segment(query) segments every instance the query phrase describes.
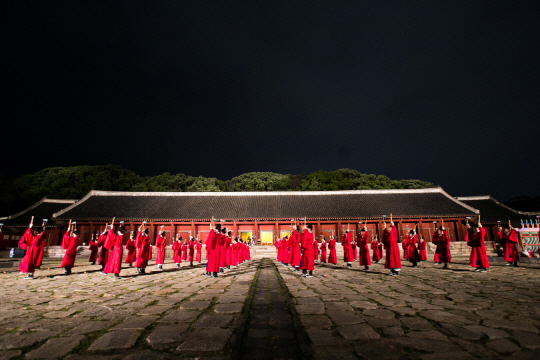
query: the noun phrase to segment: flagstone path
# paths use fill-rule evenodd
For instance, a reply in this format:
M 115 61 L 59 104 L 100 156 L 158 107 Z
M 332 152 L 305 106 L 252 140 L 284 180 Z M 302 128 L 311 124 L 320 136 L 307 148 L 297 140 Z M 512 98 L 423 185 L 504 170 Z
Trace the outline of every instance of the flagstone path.
M 360 270 L 356 262 L 354 269 L 317 265 L 314 278 L 303 278 L 272 259 L 253 259 L 215 279 L 204 277 L 204 266 L 174 268 L 174 264 L 166 264 L 164 272 L 151 267 L 148 275 L 136 276 L 134 269 L 124 268 L 120 281 L 100 274 L 98 266 L 89 266 L 79 260 L 71 276 L 64 276 L 59 268 L 60 260 L 47 259 L 41 271 L 36 271 L 36 280 L 25 280 L 19 272 L 0 271 L 0 359 L 39 359 L 43 358 L 80 359 L 330 359 L 540 359 L 540 268 L 530 265 L 515 268 L 497 264 L 487 273 L 473 273 L 462 258 L 447 271 L 426 262 L 419 268 L 409 268 L 405 262 L 401 277 L 388 277 L 381 263 L 373 265 L 370 271 Z

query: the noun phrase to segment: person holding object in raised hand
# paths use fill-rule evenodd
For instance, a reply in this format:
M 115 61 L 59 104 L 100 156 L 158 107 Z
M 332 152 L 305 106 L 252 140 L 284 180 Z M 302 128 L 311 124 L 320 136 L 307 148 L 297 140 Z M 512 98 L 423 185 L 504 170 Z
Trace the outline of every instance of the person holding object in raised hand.
M 371 249 L 373 253 L 372 256 L 372 261 L 375 263 L 379 263 L 379 262 L 381 258 L 381 254 L 379 250 L 379 246 L 378 235 L 376 234 L 374 234 L 371 244 Z
M 76 258 L 77 252 L 77 248 L 79 240 L 79 231 L 75 227 L 75 223 L 72 224 L 71 219 L 70 221 L 67 230 L 62 239 L 61 247 L 66 250 L 60 267 L 65 269 L 63 274 L 70 275 L 74 266 Z
M 148 228 L 144 228 L 145 221 L 139 228 L 136 238 L 135 243 L 136 248 L 138 249 L 136 261 L 136 265 L 137 270 L 136 270 L 138 274 L 146 274 L 145 270 L 148 264 L 150 257 L 150 240 L 148 234 L 149 231 Z
M 33 223 L 34 218 L 32 215 L 31 221 L 28 228 L 20 240 L 18 244 L 21 249 L 26 250 L 25 256 L 23 258 L 19 266 L 19 270 L 23 273 L 27 273 L 27 276 L 23 279 L 34 279 L 34 274 L 38 259 L 39 251 L 40 246 L 42 245 L 45 227 L 45 222 L 43 222 L 41 228 L 34 228 Z
M 448 269 L 448 263 L 451 263 L 450 242 L 450 238 L 447 230 L 444 226 L 444 222 L 441 218 L 441 225 L 438 229 L 435 234 L 437 245 L 437 251 L 439 255 L 439 262 L 444 264 L 443 269 Z
M 326 240 L 324 236 L 322 236 L 322 239 L 320 247 L 321 254 L 320 255 L 320 262 L 326 264 L 327 262 L 327 244 Z
M 163 266 L 165 258 L 165 254 L 166 240 L 165 236 L 164 225 L 161 225 L 158 235 L 157 234 L 155 245 L 157 249 L 156 260 L 155 264 L 157 265 L 158 270 L 163 270 Z
M 182 238 L 178 232 L 176 238 L 172 245 L 173 257 L 173 261 L 176 265 L 177 268 L 181 267 L 182 255 Z
M 332 264 L 335 266 L 337 266 L 337 258 L 336 245 L 336 241 L 333 235 L 329 237 L 331 238 L 330 239 L 328 245 L 329 252 L 328 263 Z
M 304 229 L 303 233 L 301 246 L 303 251 L 302 258 L 302 265 L 301 267 L 303 271 L 303 275 L 301 276 L 308 277 L 313 277 L 314 264 L 313 247 L 313 241 L 314 237 L 312 231 L 312 224 L 307 224 L 309 225 L 304 225 Z
M 487 268 L 489 268 L 489 263 L 485 246 L 484 238 L 485 240 L 486 230 L 482 226 L 480 222 L 480 215 L 478 218 L 478 224 L 466 221 L 466 226 L 468 230 L 466 237 L 468 244 L 471 248 L 470 262 L 470 266 L 478 268 L 474 272 L 487 272 Z
M 97 231 L 92 234 L 92 238 L 89 244 L 90 255 L 89 256 L 88 261 L 91 262 L 91 266 L 96 264 L 99 247 L 98 244 L 98 236 Z
M 126 245 L 127 254 L 126 256 L 125 263 L 131 265 L 129 266 L 133 267 L 133 262 L 136 261 L 136 248 L 134 238 L 135 235 L 133 231 L 130 231 L 130 237 L 127 242 Z
M 518 261 L 520 261 L 520 256 L 517 245 L 518 241 L 517 231 L 513 228 L 509 220 L 508 225 L 504 225 L 502 229 L 499 223 L 499 232 L 498 230 L 499 239 L 504 242 L 505 252 L 505 260 L 508 266 L 512 265 L 512 262 L 514 267 L 518 267 Z
M 360 229 L 360 233 L 358 234 L 357 245 L 359 249 L 359 262 L 360 266 L 364 266 L 364 270 L 369 270 L 369 266 L 371 265 L 370 252 L 369 253 L 368 243 L 369 233 L 365 224 L 364 224 L 362 228 Z
M 390 269 L 391 272 L 387 275 L 394 276 L 398 276 L 401 269 L 401 262 L 399 249 L 398 242 L 398 233 L 392 218 L 392 214 L 390 214 L 390 227 L 387 227 L 386 222 L 383 222 L 383 243 L 386 250 L 386 255 L 385 268 Z
M 113 250 L 103 272 L 104 274 L 108 274 L 112 273 L 115 279 L 120 279 L 119 273 L 121 272 L 121 268 L 123 255 L 123 244 L 125 231 L 125 227 L 122 221 L 116 232 L 114 230 L 114 223 L 111 223 L 111 228 L 107 235 L 107 239 L 105 242 L 106 246 L 110 246 L 108 248 Z

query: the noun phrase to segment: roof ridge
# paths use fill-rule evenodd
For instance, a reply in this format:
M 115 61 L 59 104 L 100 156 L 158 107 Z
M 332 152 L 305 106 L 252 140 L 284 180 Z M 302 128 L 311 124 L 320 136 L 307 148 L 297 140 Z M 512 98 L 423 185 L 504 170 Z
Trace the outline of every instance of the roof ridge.
M 312 191 L 275 191 L 253 192 L 166 192 L 141 192 L 119 191 L 113 191 L 91 190 L 84 198 L 80 200 L 81 202 L 89 196 L 174 196 L 190 196 L 194 195 L 201 196 L 266 196 L 287 195 L 291 196 L 314 195 L 337 195 L 360 194 L 395 194 L 418 193 L 445 193 L 441 187 L 434 188 L 410 189 L 377 189 L 355 190 Z

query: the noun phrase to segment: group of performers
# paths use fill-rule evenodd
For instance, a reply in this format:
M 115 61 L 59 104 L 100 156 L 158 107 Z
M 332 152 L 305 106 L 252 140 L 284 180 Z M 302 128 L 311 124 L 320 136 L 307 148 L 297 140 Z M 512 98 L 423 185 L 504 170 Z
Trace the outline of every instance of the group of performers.
M 390 214 L 390 223 L 383 222 L 383 237 L 380 243 L 376 233 L 369 244 L 369 233 L 365 224 L 361 228 L 356 240 L 353 240 L 352 232 L 347 230 L 342 234 L 340 242 L 343 247 L 344 260 L 348 268 L 352 268 L 352 263 L 357 260 L 367 271 L 372 262 L 379 263 L 383 256 L 383 247 L 385 251 L 385 268 L 390 269 L 389 276 L 398 276 L 401 269 L 401 262 L 397 229 Z M 330 236 L 329 241 L 323 236 L 320 245 L 313 237 L 310 225 L 304 226 L 303 231 L 299 233 L 297 225 L 293 225 L 292 234 L 276 241 L 275 245 L 277 249 L 277 260 L 286 266 L 290 265 L 293 271 L 303 270 L 305 276 L 312 276 L 313 264 L 318 261 L 322 264 L 329 263 L 337 267 L 336 242 L 335 236 Z M 486 232 L 480 222 L 476 223 L 466 220 L 467 230 L 466 240 L 471 249 L 469 265 L 476 268 L 475 272 L 487 272 L 489 265 L 485 244 Z M 414 229 L 410 230 L 405 236 L 402 243 L 403 258 L 412 263 L 412 267 L 417 267 L 417 263 L 427 261 L 427 243 L 423 236 L 417 234 L 417 224 Z M 451 262 L 450 243 L 450 237 L 442 219 L 439 225 L 435 220 L 435 227 L 431 242 L 436 246 L 434 260 L 435 264 L 444 264 L 442 269 L 447 269 Z M 506 247 L 505 258 L 509 265 L 517 266 L 519 259 L 519 253 L 517 249 L 517 232 L 509 225 L 503 229 L 499 229 L 499 239 L 504 242 Z
M 152 258 L 152 247 L 146 222 L 140 225 L 136 232 L 130 232 L 129 240 L 125 241 L 126 229 L 122 222 L 115 229 L 114 218 L 110 224 L 105 224 L 105 230 L 100 234 L 94 233 L 89 245 L 90 255 L 88 261 L 94 265 L 98 263 L 101 267 L 101 274 L 113 274 L 113 278 L 120 278 L 124 249 L 124 241 L 127 252 L 124 263 L 133 266 L 134 262 L 137 274 L 145 274 L 148 263 Z M 215 276 L 225 268 L 231 268 L 251 258 L 249 246 L 237 238 L 232 240 L 230 230 L 227 234 L 223 228 L 223 233 L 217 234 L 211 231 L 206 244 L 207 252 L 207 273 Z M 45 220 L 41 227 L 33 227 L 33 216 L 31 223 L 19 242 L 19 247 L 27 251 L 19 267 L 20 272 L 28 274 L 24 279 L 32 279 L 36 269 L 40 269 L 43 257 L 43 250 L 46 244 L 43 237 L 45 229 Z M 201 264 L 202 241 L 192 238 L 183 240 L 178 232 L 171 248 L 173 254 L 172 259 L 178 268 L 183 260 L 189 262 L 191 267 L 195 261 Z M 61 265 L 65 275 L 70 275 L 75 264 L 80 232 L 75 228 L 75 224 L 70 221 L 67 230 L 62 239 L 61 246 L 65 251 Z M 157 269 L 162 270 L 165 262 L 166 234 L 162 225 L 155 240 Z M 220 229 L 219 223 L 216 229 Z
M 251 259 L 250 248 L 243 240 L 236 237 L 233 240 L 232 231 L 228 231 L 225 227 L 222 228 L 220 223 L 216 223 L 212 220 L 210 227 L 210 232 L 206 241 L 207 258 L 206 273 L 203 275 L 210 277 L 218 277 L 218 273 L 224 273 L 226 269 L 231 269 L 231 267 L 235 267 L 242 263 Z
M 315 262 L 330 263 L 337 267 L 336 240 L 332 235 L 328 240 L 323 236 L 320 245 L 314 238 L 311 224 L 305 224 L 300 227 L 294 224 L 291 235 L 276 241 L 275 245 L 278 251 L 276 259 L 296 272 L 302 271 L 302 276 L 312 277 Z M 340 240 L 344 254 L 344 261 L 350 269 L 354 261 L 358 260 L 360 265 L 367 271 L 372 262 L 378 263 L 383 256 L 383 247 L 385 251 L 385 268 L 390 269 L 390 276 L 398 276 L 401 269 L 401 261 L 397 229 L 390 214 L 390 223 L 383 222 L 383 235 L 381 243 L 376 234 L 369 243 L 369 233 L 365 224 L 361 228 L 356 240 L 349 229 L 343 233 Z M 251 258 L 249 245 L 237 237 L 233 239 L 232 232 L 211 221 L 210 231 L 206 244 L 206 276 L 217 277 L 218 274 Z M 101 268 L 102 274 L 111 274 L 118 279 L 121 272 L 126 229 L 122 223 L 114 230 L 114 218 L 110 224 L 105 224 L 105 230 L 100 234 L 94 234 L 89 246 L 91 253 L 89 259 L 93 266 L 97 261 Z M 26 279 L 32 279 L 36 269 L 40 269 L 43 259 L 45 219 L 40 227 L 33 227 L 33 216 L 31 223 L 19 242 L 19 247 L 27 251 L 19 267 L 20 271 L 27 274 Z M 152 257 L 152 247 L 149 237 L 149 231 L 143 222 L 135 233 L 131 232 L 125 246 L 127 254 L 124 262 L 132 267 L 134 262 L 138 274 L 146 274 L 145 270 Z M 486 230 L 482 227 L 479 216 L 477 223 L 466 220 L 467 233 L 466 240 L 471 249 L 469 264 L 479 272 L 487 272 L 489 264 L 485 243 Z M 178 233 L 172 246 L 173 261 L 179 268 L 182 260 L 188 261 L 192 267 L 194 261 L 201 263 L 202 242 L 191 237 L 184 240 Z M 413 268 L 420 262 L 427 261 L 427 245 L 423 236 L 417 236 L 417 226 L 406 234 L 402 243 L 403 258 L 411 262 Z M 70 275 L 75 263 L 79 241 L 79 231 L 75 228 L 75 224 L 70 221 L 67 230 L 62 239 L 61 247 L 66 250 L 61 265 L 66 275 Z M 432 237 L 432 242 L 436 247 L 434 258 L 435 264 L 444 264 L 443 269 L 447 269 L 451 260 L 449 235 L 442 219 L 440 225 L 435 222 L 435 230 Z M 504 245 L 507 265 L 517 266 L 520 259 L 517 231 L 510 224 L 499 227 L 499 242 Z M 163 269 L 166 245 L 165 232 L 161 226 L 154 245 L 157 249 L 156 264 L 159 270 Z

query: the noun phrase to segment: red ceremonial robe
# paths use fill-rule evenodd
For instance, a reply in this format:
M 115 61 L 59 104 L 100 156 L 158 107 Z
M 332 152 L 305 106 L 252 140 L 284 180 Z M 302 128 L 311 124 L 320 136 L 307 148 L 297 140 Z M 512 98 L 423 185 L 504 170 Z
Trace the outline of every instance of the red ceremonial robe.
M 164 264 L 165 257 L 165 253 L 166 241 L 165 237 L 161 236 L 161 234 L 157 234 L 156 241 L 155 245 L 157 249 L 156 261 L 155 264 L 157 265 Z
M 245 258 L 246 260 L 250 260 L 251 259 L 250 246 L 251 245 L 246 244 L 245 247 Z
M 487 268 L 489 267 L 489 263 L 485 246 L 484 239 L 486 234 L 486 230 L 482 227 L 478 232 L 474 233 L 471 227 L 467 234 L 468 240 L 468 244 L 471 248 L 470 262 L 470 266 L 474 267 Z
M 226 265 L 226 249 L 227 235 L 222 235 L 222 241 L 220 244 L 220 251 L 219 266 L 220 268 L 224 268 Z
M 39 248 L 38 258 L 37 261 L 36 266 L 40 266 L 39 267 L 42 265 L 44 253 L 44 249 L 47 245 L 45 240 L 43 240 Z
M 351 236 L 351 240 L 350 244 L 352 251 L 353 256 L 353 260 L 357 260 L 358 256 L 357 247 L 357 245 L 355 241 L 352 241 L 352 234 Z
M 113 230 L 111 229 L 108 234 L 109 243 L 112 244 L 112 251 L 109 259 L 103 271 L 103 272 L 108 273 L 119 274 L 121 270 L 121 267 L 123 255 L 123 249 L 124 251 L 123 245 L 124 235 L 119 235 L 115 234 Z
M 434 259 L 432 260 L 436 263 L 441 262 L 440 255 L 440 253 L 438 249 L 439 245 L 438 244 L 438 232 L 436 229 L 432 237 L 432 243 L 437 246 L 434 254 Z
M 302 258 L 302 269 L 309 270 L 314 270 L 314 266 L 313 245 L 313 237 L 314 239 L 313 233 L 306 229 L 303 233 L 303 236 L 301 246 L 303 251 Z
M 347 234 L 342 237 L 342 241 L 344 254 L 344 261 L 347 262 L 353 262 L 353 256 L 351 244 L 352 242 L 352 235 L 349 231 Z
M 520 255 L 517 247 L 518 241 L 517 232 L 513 228 L 509 234 L 501 233 L 502 237 L 505 243 L 505 261 L 510 262 L 520 261 Z
M 108 260 L 109 256 L 109 249 L 105 247 L 105 242 L 107 238 L 106 233 L 101 233 L 98 239 L 98 247 L 101 247 L 100 258 L 99 256 L 98 264 L 102 266 L 105 266 Z
M 399 252 L 398 237 L 396 226 L 392 226 L 390 231 L 387 229 L 383 230 L 383 241 L 386 251 L 386 255 L 385 268 L 392 269 L 400 269 L 401 267 L 400 250 Z
M 319 255 L 318 252 L 319 254 L 318 248 L 318 244 L 316 240 L 314 240 L 313 243 L 313 257 L 314 261 L 318 260 Z
M 195 259 L 197 262 L 201 262 L 201 261 L 202 244 L 201 243 L 197 241 L 195 245 L 196 245 L 196 255 Z
M 61 245 L 62 248 L 66 250 L 60 268 L 73 268 L 75 261 L 77 253 L 77 248 L 79 240 L 79 236 L 70 236 L 69 232 L 65 232 Z
M 182 259 L 181 258 L 182 246 L 180 242 L 176 241 L 175 241 L 172 246 L 173 256 L 173 262 L 177 264 L 181 263 Z
M 408 243 L 409 234 L 405 235 L 404 240 L 402 243 L 403 257 L 404 260 L 407 260 L 408 258 L 408 251 L 409 241 Z
M 37 236 L 32 234 L 32 230 L 30 228 L 26 230 L 18 244 L 21 249 L 26 250 L 25 256 L 23 258 L 19 266 L 19 270 L 24 273 L 28 273 L 33 274 L 37 265 L 38 258 L 39 254 L 39 249 L 42 244 L 44 236 L 44 232 Z
M 335 239 L 331 239 L 329 242 L 328 247 L 329 251 L 330 251 L 328 259 L 328 263 L 335 264 L 337 264 L 336 242 L 336 240 Z
M 207 239 L 206 245 L 207 247 L 208 256 L 207 271 L 213 273 L 219 272 L 220 248 L 221 234 L 217 233 L 213 230 L 211 230 Z
M 437 239 L 437 247 L 436 251 L 439 255 L 439 262 L 448 263 L 452 262 L 451 261 L 450 246 L 450 238 L 448 234 L 447 230 L 444 230 L 442 234 L 436 233 L 435 235 Z
M 320 257 L 320 261 L 321 263 L 325 263 L 327 262 L 326 257 L 327 249 L 327 245 L 326 241 L 323 240 L 320 246 L 321 253 Z
M 384 256 L 383 245 L 384 244 L 380 243 L 378 245 L 379 254 L 379 258 L 382 258 Z
M 417 244 L 417 236 L 416 234 L 412 237 L 408 235 L 406 238 L 407 244 L 407 258 L 410 262 L 415 263 L 417 263 L 420 259 L 420 258 L 416 244 Z
M 370 252 L 368 246 L 369 231 L 365 231 L 363 235 L 361 237 L 359 233 L 357 244 L 357 245 L 359 249 L 359 262 L 361 266 L 367 266 L 371 265 Z
M 128 239 L 126 246 L 127 253 L 125 261 L 126 264 L 133 264 L 134 261 L 135 263 L 136 257 L 136 248 L 135 243 L 133 239 Z
M 97 261 L 97 256 L 99 248 L 98 243 L 96 240 L 92 240 L 89 245 L 90 254 L 88 260 L 88 261 L 93 263 Z
M 195 244 L 194 240 L 190 239 L 188 243 L 188 260 L 190 263 L 194 261 Z
M 281 239 L 278 239 L 274 244 L 275 247 L 277 251 L 277 255 L 276 259 L 278 262 L 282 262 L 281 249 Z
M 289 239 L 292 255 L 292 264 L 290 265 L 297 267 L 300 265 L 301 257 L 300 236 L 297 230 L 294 230 L 290 236 Z
M 427 261 L 427 256 L 426 241 L 424 240 L 420 240 L 420 242 L 418 242 L 418 249 L 419 259 L 422 261 Z
M 373 252 L 372 256 L 372 260 L 375 262 L 381 261 L 380 260 L 381 258 L 378 247 L 379 243 L 378 240 L 372 240 L 371 244 L 371 248 Z
M 187 259 L 187 253 L 188 247 L 186 243 L 184 243 L 186 242 L 182 243 L 182 260 L 186 261 Z
M 150 243 L 149 236 L 145 234 L 143 236 L 139 233 L 136 238 L 135 246 L 136 246 L 138 250 L 137 254 L 136 265 L 137 268 L 142 268 L 142 269 L 146 268 L 151 255 L 150 252 Z

